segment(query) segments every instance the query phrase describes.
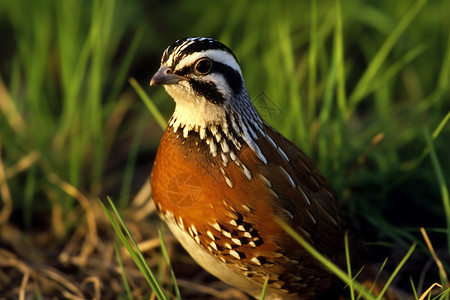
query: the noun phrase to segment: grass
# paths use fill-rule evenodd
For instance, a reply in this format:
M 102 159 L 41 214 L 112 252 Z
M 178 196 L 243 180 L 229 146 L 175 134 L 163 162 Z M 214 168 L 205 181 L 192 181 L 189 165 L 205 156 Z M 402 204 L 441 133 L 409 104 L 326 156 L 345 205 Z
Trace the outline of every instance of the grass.
M 423 262 L 434 257 L 421 237 L 420 228 L 425 227 L 445 270 L 450 249 L 450 204 L 448 188 L 450 160 L 447 154 L 450 138 L 450 2 L 443 0 L 383 1 L 242 1 L 231 6 L 226 1 L 181 3 L 150 5 L 140 1 L 33 1 L 0 1 L 0 31 L 8 42 L 0 46 L 0 243 L 0 263 L 11 280 L 0 275 L 0 293 L 5 295 L 13 290 L 47 296 L 39 286 L 51 286 L 54 293 L 92 296 L 96 292 L 105 296 L 108 292 L 89 284 L 69 285 L 81 279 L 116 280 L 118 288 L 109 292 L 126 298 L 146 296 L 150 291 L 137 288 L 146 276 L 133 273 L 134 266 L 122 252 L 122 272 L 105 272 L 95 277 L 86 270 L 94 269 L 95 259 L 111 252 L 110 269 L 119 265 L 114 257 L 114 242 L 107 233 L 110 229 L 96 200 L 110 194 L 140 245 L 148 238 L 158 245 L 157 218 L 151 208 L 144 208 L 149 191 L 138 189 L 148 176 L 162 130 L 173 109 L 173 103 L 161 88 L 140 88 L 147 85 L 165 47 L 177 38 L 194 35 L 213 36 L 231 46 L 241 63 L 247 88 L 260 112 L 270 124 L 300 146 L 318 165 L 333 185 L 357 230 L 381 254 L 380 261 L 390 256 L 384 269 L 393 273 L 402 260 L 394 253 L 405 252 L 416 242 L 413 260 Z M 401 286 L 419 299 L 433 283 L 440 282 L 446 292 L 431 299 L 448 299 L 447 284 L 434 265 L 428 274 L 409 259 L 396 277 Z M 143 254 L 153 270 L 158 269 L 163 288 L 173 286 L 170 271 L 165 273 L 163 250 L 152 247 Z M 37 259 L 45 262 L 46 271 L 22 262 L 37 260 L 18 249 L 45 249 Z M 183 295 L 183 272 L 177 274 L 178 265 L 172 264 Z M 54 270 L 58 270 L 60 285 L 51 283 Z M 174 243 L 165 236 L 169 257 Z M 46 245 L 38 244 L 39 237 L 46 236 Z M 124 271 L 129 285 L 122 285 Z M 414 282 L 415 293 L 409 286 Z
M 109 220 L 113 226 L 117 236 L 123 245 L 124 245 L 141 272 L 144 276 L 148 284 L 154 292 L 158 300 L 163 300 L 167 299 L 163 292 L 161 287 L 146 261 L 136 242 L 132 236 L 129 230 L 120 216 L 118 212 L 111 199 L 107 199 L 109 200 L 109 205 L 112 207 L 114 215 L 110 212 L 108 208 L 101 202 L 102 207 Z M 164 243 L 161 243 L 162 249 L 163 254 L 169 266 L 170 266 L 170 262 L 168 259 L 167 253 L 164 246 L 163 247 Z M 179 294 L 178 289 L 176 289 L 178 296 Z M 162 242 L 162 238 L 160 234 L 160 239 Z M 117 217 L 117 220 L 114 218 Z

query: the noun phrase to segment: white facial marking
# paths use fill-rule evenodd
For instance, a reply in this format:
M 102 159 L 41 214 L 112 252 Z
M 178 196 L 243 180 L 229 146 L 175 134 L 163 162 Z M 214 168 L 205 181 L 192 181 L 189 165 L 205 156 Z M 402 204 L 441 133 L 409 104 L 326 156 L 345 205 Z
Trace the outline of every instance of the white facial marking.
M 185 67 L 193 65 L 197 61 L 202 58 L 207 58 L 213 61 L 217 61 L 229 66 L 238 72 L 242 77 L 242 73 L 240 67 L 237 62 L 235 58 L 231 54 L 226 51 L 218 49 L 209 50 L 198 52 L 193 53 L 187 56 L 180 61 L 176 67 L 175 71 L 181 70 Z M 173 58 L 178 55 L 176 54 L 170 57 L 166 65 L 173 66 Z M 180 50 L 176 52 L 181 52 Z
M 172 49 L 172 53 L 167 58 L 167 51 L 164 56 L 168 59 L 163 63 L 172 68 L 175 72 L 183 70 L 189 70 L 185 75 L 189 80 L 182 80 L 175 84 L 164 85 L 166 90 L 176 103 L 175 111 L 169 123 L 175 132 L 182 128 L 182 138 L 188 138 L 190 132 L 197 132 L 201 140 L 206 140 L 209 150 L 213 157 L 220 157 L 225 167 L 231 159 L 238 165 L 236 151 L 241 150 L 241 138 L 253 150 L 261 161 L 266 165 L 267 161 L 260 148 L 256 143 L 259 134 L 265 135 L 262 131 L 263 123 L 251 101 L 244 86 L 241 91 L 233 91 L 224 75 L 216 71 L 203 75 L 198 74 L 194 71 L 190 72 L 192 66 L 201 59 L 207 58 L 213 63 L 221 63 L 236 71 L 237 80 L 243 81 L 242 71 L 235 57 L 227 51 L 222 49 L 212 49 L 194 52 L 189 54 L 183 52 L 191 45 L 197 42 L 218 43 L 214 40 L 199 38 L 185 39 L 182 44 Z M 216 99 L 207 99 L 194 88 L 193 81 L 211 83 L 222 97 L 216 101 Z M 242 166 L 242 171 L 248 180 L 252 180 L 252 175 L 246 166 Z M 229 177 L 225 177 L 226 184 L 232 189 L 233 183 Z

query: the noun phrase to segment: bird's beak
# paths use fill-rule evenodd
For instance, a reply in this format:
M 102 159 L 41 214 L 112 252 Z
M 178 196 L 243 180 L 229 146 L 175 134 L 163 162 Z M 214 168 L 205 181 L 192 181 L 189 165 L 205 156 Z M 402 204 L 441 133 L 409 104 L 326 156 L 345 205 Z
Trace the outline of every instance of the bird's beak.
M 152 86 L 157 85 L 167 85 L 176 84 L 180 81 L 186 80 L 185 81 L 189 80 L 189 78 L 171 73 L 174 71 L 169 67 L 165 65 L 164 65 L 160 67 L 160 68 L 153 76 L 150 82 L 151 87 Z

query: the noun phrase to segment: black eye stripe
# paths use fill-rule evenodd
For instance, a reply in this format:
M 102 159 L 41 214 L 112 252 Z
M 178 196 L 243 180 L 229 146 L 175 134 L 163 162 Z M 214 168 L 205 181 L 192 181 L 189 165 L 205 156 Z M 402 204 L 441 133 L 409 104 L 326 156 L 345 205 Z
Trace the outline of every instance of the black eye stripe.
M 243 86 L 243 82 L 241 76 L 239 72 L 233 68 L 225 64 L 218 62 L 213 61 L 212 70 L 211 68 L 211 73 L 215 73 L 220 74 L 223 76 L 234 94 L 235 95 L 239 94 L 242 92 Z
M 184 67 L 180 70 L 176 70 L 175 69 L 174 74 L 182 76 L 185 76 L 191 73 L 192 73 L 192 67 L 194 66 L 186 66 Z
M 241 76 L 239 72 L 233 68 L 225 64 L 216 61 L 212 61 L 212 67 L 210 73 L 218 74 L 222 75 L 235 96 L 236 95 L 242 92 L 243 86 L 243 82 Z M 186 76 L 192 72 L 195 65 L 186 66 L 180 70 L 175 71 L 174 73 L 181 76 Z
M 212 61 L 211 71 L 204 71 L 205 75 L 201 75 L 203 69 L 195 71 L 195 67 L 199 60 L 181 69 L 177 70 L 177 66 L 181 64 L 183 60 L 195 53 L 201 53 L 206 51 L 215 50 L 220 52 L 224 51 L 223 55 L 230 55 L 238 62 L 235 56 L 229 48 L 223 44 L 213 39 L 205 38 L 186 38 L 177 41 L 168 47 L 163 54 L 162 64 L 167 63 L 171 58 L 170 67 L 175 69 L 174 74 L 191 78 L 187 83 L 191 85 L 195 93 L 202 96 L 212 103 L 221 103 L 225 102 L 225 98 L 237 96 L 245 92 L 244 83 L 240 71 L 219 61 Z M 209 78 L 207 74 L 213 74 L 220 75 L 224 80 L 227 85 L 218 90 L 218 84 L 225 84 L 222 82 L 215 82 Z M 229 90 L 231 95 L 226 95 L 222 94 L 222 90 Z
M 198 95 L 202 96 L 212 103 L 216 104 L 220 104 L 225 102 L 224 96 L 218 90 L 216 86 L 213 82 L 196 80 L 192 78 L 189 82 L 191 85 L 193 89 Z

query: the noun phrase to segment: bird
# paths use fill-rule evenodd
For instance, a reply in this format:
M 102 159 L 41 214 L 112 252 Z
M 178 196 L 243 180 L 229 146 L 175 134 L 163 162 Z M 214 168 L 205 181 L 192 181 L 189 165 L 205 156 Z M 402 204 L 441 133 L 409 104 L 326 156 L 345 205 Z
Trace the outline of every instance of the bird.
M 259 298 L 264 284 L 268 279 L 266 299 L 318 299 L 336 283 L 335 276 L 292 238 L 280 225 L 280 220 L 291 227 L 324 256 L 341 266 L 345 258 L 344 234 L 348 228 L 336 194 L 330 184 L 303 151 L 264 121 L 256 109 L 246 89 L 242 72 L 236 56 L 226 45 L 212 38 L 190 37 L 177 40 L 164 51 L 159 69 L 150 80 L 150 86 L 163 86 L 175 103 L 174 111 L 163 134 L 156 156 L 151 175 L 152 194 L 156 209 L 173 234 L 194 260 L 207 271 L 222 281 L 243 291 L 252 297 Z M 273 72 L 281 72 L 275 66 Z

